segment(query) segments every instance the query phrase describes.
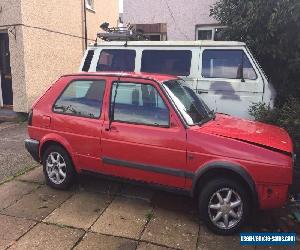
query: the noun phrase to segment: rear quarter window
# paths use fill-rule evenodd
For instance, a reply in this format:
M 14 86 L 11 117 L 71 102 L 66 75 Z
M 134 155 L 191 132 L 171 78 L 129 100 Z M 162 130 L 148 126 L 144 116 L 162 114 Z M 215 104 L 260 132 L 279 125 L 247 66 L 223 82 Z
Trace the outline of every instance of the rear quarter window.
M 95 118 L 99 118 L 101 113 L 102 104 L 105 87 L 105 80 L 78 80 L 70 83 L 58 98 L 55 103 L 53 107 L 53 112 L 69 115 L 73 115 L 83 117 Z

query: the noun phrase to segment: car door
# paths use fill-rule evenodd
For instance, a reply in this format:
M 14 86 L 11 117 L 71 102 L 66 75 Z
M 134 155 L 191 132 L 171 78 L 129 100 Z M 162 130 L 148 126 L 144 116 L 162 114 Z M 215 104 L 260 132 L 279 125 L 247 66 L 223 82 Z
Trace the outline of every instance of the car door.
M 263 80 L 247 52 L 244 48 L 222 48 L 202 47 L 201 49 L 199 78 L 197 86 L 197 92 L 210 108 L 218 112 L 248 118 L 249 116 L 248 111 L 250 104 L 262 101 L 264 86 Z
M 104 165 L 103 170 L 106 174 L 123 177 L 131 179 L 180 188 L 184 188 L 185 182 L 186 156 L 186 134 L 185 129 L 178 119 L 161 90 L 154 81 L 128 78 L 120 81 L 116 80 L 112 83 L 110 99 L 110 111 L 107 112 L 102 134 L 102 157 Z M 111 122 L 106 118 L 111 117 Z

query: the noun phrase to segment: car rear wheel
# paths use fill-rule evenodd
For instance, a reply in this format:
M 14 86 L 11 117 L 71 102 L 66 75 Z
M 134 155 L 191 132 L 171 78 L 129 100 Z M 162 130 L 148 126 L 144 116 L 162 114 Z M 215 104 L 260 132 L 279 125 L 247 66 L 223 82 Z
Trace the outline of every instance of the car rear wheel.
M 75 171 L 71 160 L 68 154 L 61 146 L 55 145 L 50 145 L 46 150 L 43 156 L 43 169 L 47 184 L 54 188 L 59 189 L 66 189 L 70 187 L 74 183 L 75 177 Z
M 225 235 L 229 235 L 234 233 L 238 231 L 245 222 L 248 216 L 249 212 L 249 200 L 247 196 L 247 192 L 241 184 L 233 180 L 220 178 L 215 180 L 210 181 L 201 191 L 199 195 L 199 204 L 200 214 L 202 218 L 205 222 L 209 229 L 218 234 Z

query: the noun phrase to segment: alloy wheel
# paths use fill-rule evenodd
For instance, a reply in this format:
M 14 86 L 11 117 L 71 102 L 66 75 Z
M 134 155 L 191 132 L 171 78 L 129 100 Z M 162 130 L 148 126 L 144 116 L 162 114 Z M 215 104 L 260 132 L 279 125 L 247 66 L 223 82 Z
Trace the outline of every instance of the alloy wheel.
M 223 188 L 213 193 L 209 201 L 208 208 L 208 212 L 211 222 L 217 227 L 221 229 L 229 229 L 235 226 L 241 221 L 243 213 L 243 204 L 242 200 L 240 196 L 237 192 L 230 188 Z
M 66 168 L 66 164 L 64 159 L 62 156 L 62 155 L 57 152 L 51 152 L 48 156 L 46 162 L 46 169 L 48 177 L 49 177 L 50 181 L 56 184 L 61 184 L 65 180 L 67 175 Z

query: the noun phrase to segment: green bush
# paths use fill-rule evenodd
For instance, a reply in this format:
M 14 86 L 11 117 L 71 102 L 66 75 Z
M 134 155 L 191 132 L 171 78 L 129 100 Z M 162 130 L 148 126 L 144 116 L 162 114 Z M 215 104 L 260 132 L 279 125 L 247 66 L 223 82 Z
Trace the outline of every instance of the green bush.
M 276 125 L 286 129 L 286 130 L 292 138 L 294 144 L 295 152 L 298 156 L 297 166 L 300 166 L 300 159 L 299 161 L 300 153 L 300 100 L 295 98 L 291 97 L 282 105 L 276 107 L 272 109 L 264 103 L 258 103 L 254 104 L 250 107 L 249 112 L 256 120 L 267 123 Z

